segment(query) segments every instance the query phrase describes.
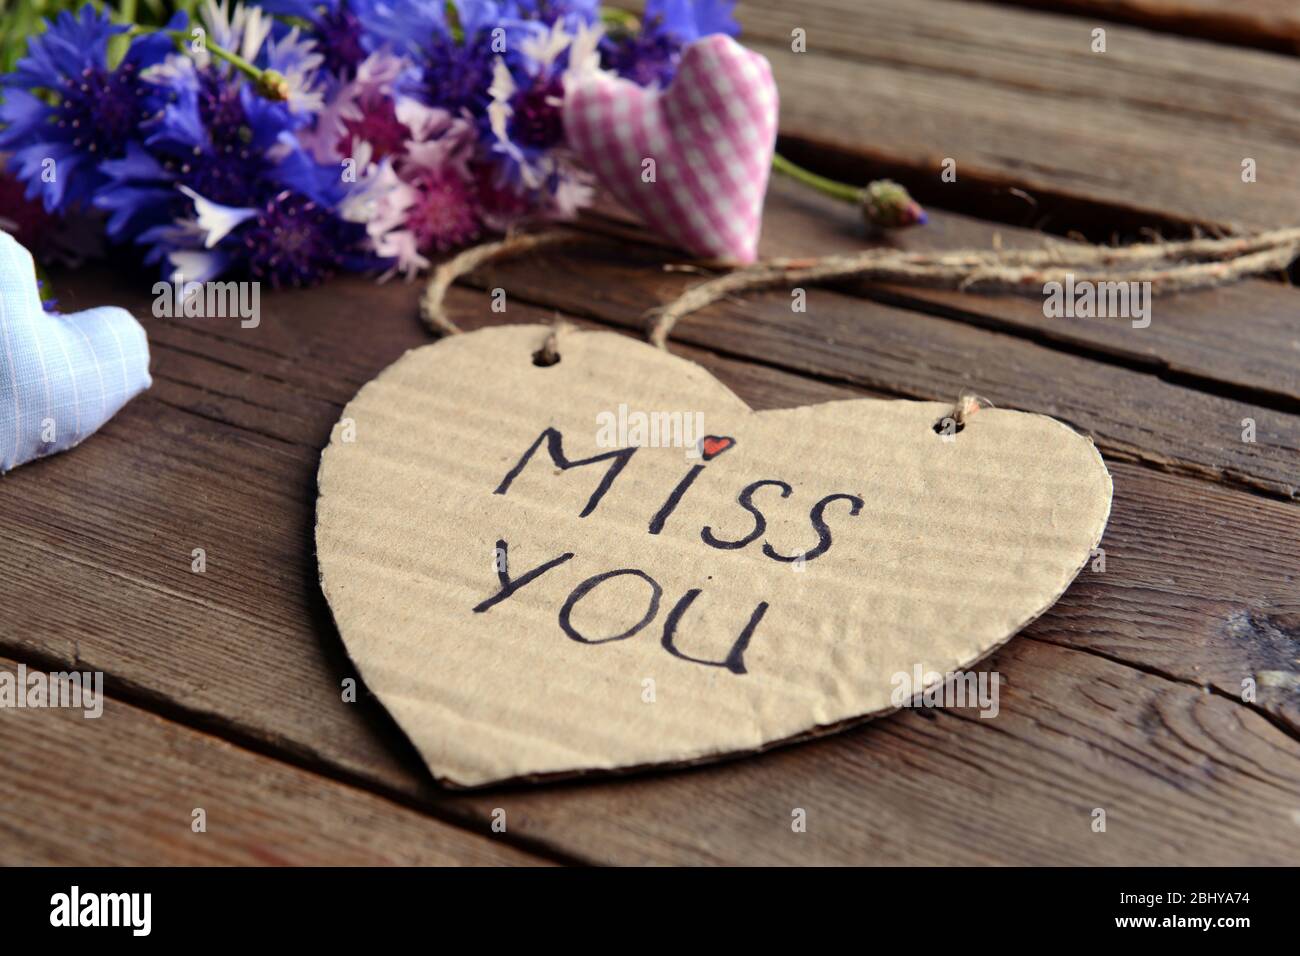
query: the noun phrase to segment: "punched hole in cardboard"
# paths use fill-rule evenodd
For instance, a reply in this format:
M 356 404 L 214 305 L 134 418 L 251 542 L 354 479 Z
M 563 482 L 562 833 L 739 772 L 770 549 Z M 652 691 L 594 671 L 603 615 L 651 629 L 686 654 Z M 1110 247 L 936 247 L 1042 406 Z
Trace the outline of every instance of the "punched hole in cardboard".
M 936 434 L 946 438 L 952 437 L 963 431 L 965 427 L 965 423 L 958 420 L 950 415 L 940 419 L 933 424 L 932 429 Z
M 545 346 L 532 354 L 532 361 L 535 366 L 542 367 L 550 367 L 559 363 L 560 359 L 558 352 L 550 351 Z
M 972 394 L 967 393 L 960 396 L 951 412 L 937 421 L 932 426 L 932 430 L 943 439 L 949 441 L 963 431 L 968 421 L 984 405 L 992 404 Z

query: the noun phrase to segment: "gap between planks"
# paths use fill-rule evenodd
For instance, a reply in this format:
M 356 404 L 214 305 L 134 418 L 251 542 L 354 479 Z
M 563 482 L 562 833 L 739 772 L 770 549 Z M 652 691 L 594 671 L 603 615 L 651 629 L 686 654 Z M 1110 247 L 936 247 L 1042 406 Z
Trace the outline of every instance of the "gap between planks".
M 1154 297 L 1151 310 L 1156 320 L 1146 329 L 1131 329 L 1128 321 L 1047 319 L 1038 298 L 965 292 L 848 279 L 828 284 L 824 288 L 862 299 L 1003 333 L 1066 354 L 1153 375 L 1171 383 L 1280 411 L 1300 411 L 1300 342 L 1294 320 L 1300 309 L 1300 291 L 1278 282 L 1252 278 L 1233 285 L 1199 292 Z M 913 252 L 934 252 L 958 249 L 1038 249 L 1061 240 L 1038 232 L 996 225 L 958 213 L 931 211 L 931 224 L 884 237 L 867 235 L 855 209 L 779 177 L 769 185 L 760 250 L 764 258 L 827 255 L 871 247 Z M 680 254 L 646 234 L 634 216 L 617 206 L 606 204 L 577 225 L 644 253 L 653 250 L 667 259 Z M 766 294 L 761 290 L 745 298 L 750 302 Z M 569 251 L 581 256 L 581 247 Z
M 1246 463 L 1214 466 L 1207 456 L 1199 461 L 1173 450 L 1165 453 L 1145 448 L 1136 441 L 1112 437 L 1047 399 L 1052 415 L 1093 436 L 1109 456 L 1230 487 L 1273 500 L 1294 501 L 1298 492 L 1294 475 L 1279 466 L 1267 466 L 1267 460 L 1258 461 L 1258 472 Z M 946 376 L 954 385 L 954 395 L 941 395 L 925 387 L 904 388 L 877 378 L 858 379 L 844 370 L 814 369 L 761 349 L 750 340 L 744 340 L 744 351 L 721 343 L 718 338 L 740 342 L 733 335 L 712 335 L 719 312 L 738 322 L 738 306 L 724 301 L 680 322 L 675 331 L 675 342 L 692 345 L 733 359 L 818 380 L 826 384 L 865 387 L 893 397 L 932 400 L 956 400 L 955 389 L 963 383 L 961 376 Z M 465 278 L 465 283 L 482 290 L 514 269 L 516 281 L 504 281 L 511 299 L 545 310 L 554 310 L 639 334 L 642 324 L 640 315 L 612 315 L 622 304 L 583 305 L 572 286 L 559 290 L 539 284 L 540 274 L 530 273 L 530 280 L 518 281 L 519 271 L 543 269 L 553 277 L 559 259 L 548 255 L 544 264 L 502 262 Z M 1268 422 L 1270 428 L 1286 426 L 1293 438 L 1300 428 L 1300 417 L 1281 412 Z M 1097 363 L 1098 367 L 1117 369 L 1158 382 L 1165 381 L 1147 368 L 1129 369 L 1119 364 Z M 775 308 L 758 293 L 744 301 L 752 316 Z M 1071 358 L 1084 357 L 1051 341 L 1041 346 Z M 1019 341 L 1041 345 L 1015 332 L 998 332 Z M 980 328 L 959 318 L 950 320 L 960 327 Z M 1252 412 L 1257 408 L 1246 403 L 1232 412 Z M 1209 393 L 1188 389 L 1189 397 L 1200 394 L 1216 397 Z M 1003 407 L 1022 407 L 1014 400 L 1001 403 Z M 906 314 L 927 315 L 907 305 Z M 1171 394 L 1164 410 L 1175 408 Z M 705 317 L 710 314 L 716 318 L 712 326 Z M 1170 388 L 1184 389 L 1175 383 L 1165 382 Z M 493 279 L 484 278 L 494 272 L 499 274 Z M 825 291 L 827 298 L 838 293 Z
M 272 754 L 278 754 L 278 748 L 283 745 L 283 741 L 273 737 L 267 739 L 267 742 L 259 745 L 269 747 Z M 373 778 L 348 776 L 348 771 L 340 771 L 345 775 L 346 779 L 353 780 L 360 780 L 364 781 L 366 788 L 370 789 L 375 786 L 375 782 Z M 177 704 L 170 703 L 166 697 L 159 698 L 167 706 L 173 706 L 177 707 L 179 713 L 190 714 L 191 712 Z M 312 760 L 321 759 L 314 756 L 310 750 L 304 750 L 300 748 L 297 752 L 305 755 L 304 759 Z M 413 805 L 423 808 L 427 805 L 423 800 L 416 799 Z M 194 713 L 194 718 L 210 723 L 211 721 L 200 714 Z M 909 732 L 898 728 L 894 728 L 889 732 L 894 733 L 906 733 Z M 233 423 L 225 423 L 230 427 L 238 429 L 240 426 Z M 409 757 L 409 746 L 404 749 L 408 755 L 408 759 L 415 759 Z M 1061 652 L 1060 649 L 1053 649 L 1053 655 Z M 239 733 L 244 733 L 236 727 L 232 732 Z M 575 855 L 574 860 L 581 860 L 581 856 Z M 392 792 L 385 789 L 380 792 Z M 821 753 L 825 754 L 826 750 L 822 750 Z M 331 768 L 331 772 L 338 772 Z M 543 843 L 542 845 L 550 846 L 549 844 Z M 400 789 L 395 793 L 400 794 Z M 457 816 L 452 819 L 460 819 Z M 697 350 L 688 350 L 692 352 Z M 418 766 L 418 760 L 415 765 Z
M 321 756 L 306 752 L 291 741 L 262 739 L 229 722 L 203 715 L 144 687 L 116 675 L 104 672 L 105 711 L 114 702 L 173 725 L 181 731 L 224 743 L 242 753 L 266 759 L 303 772 L 320 781 L 373 798 L 384 800 L 465 833 L 474 839 L 503 843 L 519 853 L 558 865 L 594 865 L 600 862 L 576 856 L 548 843 L 506 830 L 499 834 L 484 833 L 485 819 L 468 814 L 450 812 L 448 807 L 435 801 L 422 800 L 411 793 L 377 784 L 375 779 L 349 773 Z M 6 647 L 0 654 L 0 669 L 9 669 L 9 665 L 25 664 L 29 671 L 55 672 L 84 669 L 75 652 L 71 661 L 28 647 Z
M 1294 97 L 1300 60 L 1111 25 L 1105 55 L 1091 53 L 1089 24 L 1076 18 L 978 3 L 877 0 L 868 14 L 849 0 L 812 0 L 795 10 L 774 0 L 753 0 L 737 9 L 745 43 L 769 57 L 782 90 L 782 132 L 794 158 L 833 165 L 829 171 L 851 180 L 884 174 L 903 181 L 923 202 L 978 212 L 987 219 L 1026 222 L 1064 234 L 1076 229 L 1100 240 L 1154 226 L 1183 235 L 1192 230 L 1275 226 L 1300 218 L 1300 206 L 1291 187 L 1297 108 Z M 1239 181 L 1243 156 L 1256 158 L 1262 175 L 1246 186 Z M 942 156 L 958 161 L 957 183 L 938 180 Z M 794 26 L 807 30 L 807 53 L 792 53 L 790 34 Z M 1024 194 L 1036 196 L 1036 211 L 1025 207 Z
M 697 361 L 704 357 L 723 358 L 789 375 L 793 374 L 807 381 L 845 390 L 845 397 L 883 397 L 901 399 L 915 399 L 915 395 L 902 391 L 879 388 L 866 389 L 855 383 L 803 370 L 793 371 L 775 362 L 768 362 L 747 354 L 732 353 L 723 348 L 691 346 L 680 347 L 674 342 L 674 349 Z M 1114 655 L 1084 649 L 1112 662 L 1190 686 L 1201 687 L 1207 686 L 1162 669 Z M 1262 707 L 1253 706 L 1225 692 L 1220 688 L 1212 687 L 1213 691 L 1233 702 L 1253 710 L 1272 722 L 1286 734 L 1300 740 L 1300 728 L 1291 726 Z M 613 322 L 594 317 L 563 314 L 564 318 L 579 327 L 635 335 L 625 327 Z M 277 436 L 269 436 L 244 424 L 233 423 L 214 415 L 202 415 L 202 419 L 246 430 L 251 434 L 269 438 L 277 442 L 288 441 Z M 1162 473 L 1182 474 L 1177 470 L 1162 468 L 1151 461 L 1138 458 L 1122 458 L 1141 467 Z M 169 407 L 196 415 L 201 414 L 178 403 L 164 402 Z M 299 441 L 291 443 L 314 454 L 316 450 L 314 445 Z M 526 303 L 540 308 L 546 304 L 531 303 L 526 297 L 517 297 Z M 1238 488 L 1234 490 L 1258 494 L 1254 488 Z M 1057 646 L 1081 650 L 1071 645 L 1062 643 Z M 1278 500 L 1272 495 L 1260 495 L 1267 500 Z M 1112 458 L 1119 457 L 1108 451 Z
M 1300 54 L 1300 11 L 1292 0 L 984 0 L 995 5 L 1017 7 L 1078 17 L 1095 23 L 1099 20 L 1130 25 L 1156 32 L 1205 40 L 1217 43 L 1292 55 Z
M 222 419 L 216 415 L 209 417 L 204 416 L 206 421 L 217 422 L 236 428 L 241 428 L 245 427 Z M 191 409 L 186 409 L 178 405 L 172 405 L 171 407 L 177 408 L 183 411 L 190 411 L 194 414 L 199 414 Z M 1124 662 L 1128 667 L 1133 667 L 1139 670 L 1144 669 L 1137 665 L 1130 662 Z M 620 328 L 616 323 L 602 323 L 607 327 L 616 328 Z M 751 358 L 744 356 L 739 356 L 740 359 L 747 362 L 753 362 Z M 427 808 L 426 804 L 417 802 L 417 804 L 422 810 Z M 1145 467 L 1154 467 L 1148 462 L 1141 462 Z M 816 379 L 816 376 L 810 375 L 801 372 L 800 374 L 804 374 L 811 379 Z M 1088 650 L 1087 653 L 1096 653 L 1100 656 L 1104 657 L 1106 656 L 1094 651 Z M 166 702 L 166 697 L 158 697 L 159 700 Z M 254 430 L 248 429 L 253 434 L 261 434 Z M 267 436 L 263 435 L 262 437 L 275 437 L 273 436 Z M 1229 700 L 1234 700 L 1234 698 L 1228 697 Z M 212 358 L 209 356 L 203 356 L 206 358 Z M 1072 649 L 1082 650 L 1076 647 Z M 1179 682 L 1188 683 L 1185 680 Z M 1036 637 L 1035 640 L 1042 640 Z M 725 353 L 716 353 L 720 355 Z M 861 388 L 856 385 L 855 388 Z M 266 746 L 273 746 L 269 744 Z M 1066 645 L 1060 645 L 1064 647 Z M 369 785 L 366 787 L 369 789 Z

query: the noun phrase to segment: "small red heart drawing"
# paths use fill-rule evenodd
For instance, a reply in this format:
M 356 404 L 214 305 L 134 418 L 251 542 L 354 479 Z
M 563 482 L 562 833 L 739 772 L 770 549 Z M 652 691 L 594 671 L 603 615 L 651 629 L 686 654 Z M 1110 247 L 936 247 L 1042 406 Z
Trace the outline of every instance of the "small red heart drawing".
M 702 459 L 707 462 L 734 446 L 736 440 L 732 437 L 707 435 L 703 438 L 701 443 Z

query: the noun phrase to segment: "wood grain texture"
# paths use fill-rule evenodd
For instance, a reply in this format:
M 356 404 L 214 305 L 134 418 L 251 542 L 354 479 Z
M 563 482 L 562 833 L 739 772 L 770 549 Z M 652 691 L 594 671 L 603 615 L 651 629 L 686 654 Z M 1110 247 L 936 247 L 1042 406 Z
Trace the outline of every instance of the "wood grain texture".
M 354 675 L 320 594 L 312 543 L 317 456 L 346 400 L 406 349 L 427 343 L 410 286 L 343 279 L 304 293 L 265 295 L 259 329 L 220 319 L 158 319 L 149 314 L 151 278 L 99 268 L 54 278 L 63 308 L 118 301 L 142 316 L 152 343 L 155 385 L 76 451 L 25 466 L 0 480 L 0 652 L 36 667 L 104 669 L 113 698 L 102 722 L 54 712 L 0 711 L 0 862 L 535 862 L 535 857 L 613 863 L 1295 863 L 1300 849 L 1300 527 L 1295 290 L 1262 281 L 1156 303 L 1152 327 L 1045 321 L 1036 302 L 854 284 L 810 293 L 808 313 L 791 313 L 788 289 L 718 306 L 682 322 L 673 349 L 703 364 L 757 409 L 873 394 L 949 400 L 968 387 L 1001 404 L 1057 415 L 1097 438 L 1116 483 L 1104 573 L 1085 572 L 1059 602 L 986 665 L 1003 676 L 1000 715 L 984 720 L 971 711 L 906 711 L 835 736 L 744 760 L 691 770 L 466 793 L 436 788 L 409 744 L 371 697 L 344 703 L 340 684 Z M 820 0 L 789 15 L 775 0 L 747 0 L 740 19 L 778 68 L 786 133 L 794 144 L 832 146 L 820 158 L 861 174 L 895 170 L 958 206 L 980 191 L 1024 207 L 1023 221 L 1109 234 L 1147 224 L 1296 222 L 1297 61 L 1108 25 L 1109 53 L 1090 54 L 1088 20 L 972 3 Z M 660 270 L 676 256 L 610 219 L 631 244 L 491 266 L 452 293 L 450 307 L 462 325 L 549 320 L 556 313 L 631 333 L 645 311 L 699 278 Z M 801 255 L 858 247 L 863 238 L 854 213 L 777 184 L 767 212 L 764 252 Z M 1038 243 L 1043 235 L 937 212 L 932 225 L 891 239 L 908 248 Z M 208 793 L 209 834 L 189 832 L 193 790 Z M 959 159 L 957 192 L 937 180 L 939 160 Z M 494 316 L 481 289 L 506 288 L 508 313 Z M 788 53 L 791 26 L 809 29 L 809 54 Z M 1260 183 L 1240 184 L 1241 155 L 1260 161 Z M 494 808 L 507 810 L 508 833 L 490 837 L 487 822 Z M 1133 6 L 1210 5 L 1214 0 L 1130 0 Z M 1258 442 L 1240 441 L 1242 417 L 1257 420 Z M 793 809 L 807 811 L 808 832 L 791 832 Z M 206 571 L 191 571 L 193 548 L 205 549 Z M 1107 811 L 1107 833 L 1090 829 L 1097 808 Z M 1029 189 L 1038 208 L 1009 193 Z
M 1289 813 L 1296 803 L 1296 748 L 1264 721 L 1228 701 L 1083 654 L 1056 654 L 1034 640 L 1020 640 L 986 664 L 1006 677 L 999 717 L 984 720 L 969 712 L 908 711 L 841 735 L 738 762 L 655 777 L 564 785 L 551 792 L 511 794 L 509 806 L 524 799 L 529 819 L 561 833 L 570 848 L 584 854 L 611 854 L 622 862 L 703 862 L 857 864 L 1165 863 L 1293 862 L 1300 847 Z M 789 821 L 795 807 L 807 811 L 808 833 L 792 834 Z M 1094 809 L 1107 810 L 1108 833 L 1094 835 L 1089 827 Z
M 1045 318 L 1042 297 L 970 294 L 945 290 L 864 283 L 839 283 L 841 291 L 968 322 L 1188 384 L 1195 388 L 1233 395 L 1292 412 L 1300 408 L 1300 289 L 1281 282 L 1259 279 L 1197 293 L 1155 297 L 1152 303 L 1150 327 L 1136 328 L 1125 318 L 1085 320 Z M 999 225 L 941 210 L 931 210 L 927 226 L 894 233 L 883 239 L 868 236 L 856 209 L 778 176 L 770 186 L 761 249 L 763 255 L 796 257 L 849 252 L 871 244 L 913 251 L 1004 248 L 1043 248 L 1050 240 L 1039 231 Z M 626 220 L 626 214 L 610 209 L 603 218 Z
M 1116 491 L 1105 574 L 1088 574 L 996 662 L 1008 682 L 1003 717 L 989 721 L 949 714 L 905 713 L 825 741 L 719 767 L 618 780 L 468 794 L 434 788 L 411 749 L 372 700 L 343 704 L 338 687 L 351 672 L 316 586 L 311 535 L 316 454 L 350 392 L 405 349 L 428 341 L 414 316 L 415 288 L 340 281 L 325 289 L 268 298 L 257 331 L 211 320 L 146 320 L 155 349 L 156 386 L 75 453 L 32 464 L 6 478 L 0 504 L 0 575 L 9 613 L 2 647 L 25 658 L 104 668 L 117 691 L 205 728 L 482 829 L 495 806 L 507 808 L 512 836 L 568 857 L 608 862 L 895 862 L 1272 861 L 1296 852 L 1294 833 L 1274 823 L 1297 802 L 1294 693 L 1269 684 L 1255 708 L 1231 700 L 1246 676 L 1296 670 L 1296 580 L 1300 518 L 1294 507 L 1113 460 Z M 858 395 L 858 390 L 685 348 L 758 408 Z M 453 291 L 458 322 L 545 320 L 552 314 L 512 300 L 506 316 L 491 316 L 480 293 Z M 1121 808 L 1125 838 L 1107 842 L 1087 828 L 1093 807 Z M 797 843 L 788 823 L 796 805 L 821 822 Z M 207 548 L 208 571 L 190 572 L 191 548 Z M 103 296 L 86 275 L 71 298 Z M 1228 835 L 1195 838 L 1198 826 Z
M 544 861 L 506 845 L 485 829 L 481 835 L 441 822 L 368 793 L 249 752 L 111 698 L 96 719 L 71 709 L 0 709 L 0 865 L 465 865 L 537 865 Z M 192 831 L 195 808 L 205 811 L 206 832 Z M 0 670 L 17 674 L 16 662 L 0 658 Z
M 779 290 L 720 303 L 677 324 L 674 339 L 748 360 L 905 397 L 956 399 L 959 390 L 973 391 L 997 405 L 1052 414 L 1089 433 L 1108 456 L 1140 461 L 1177 472 L 1228 481 L 1290 500 L 1300 492 L 1295 460 L 1300 451 L 1300 417 L 1170 383 L 1153 375 L 1060 351 L 1017 336 L 995 333 L 958 321 L 918 313 L 821 289 L 808 289 L 805 312 L 794 311 L 791 290 Z M 498 264 L 475 281 L 485 289 L 503 287 L 511 295 L 539 305 L 640 330 L 649 307 L 671 300 L 698 277 L 661 269 L 670 258 L 625 247 L 583 249 Z M 1242 441 L 1244 420 L 1256 422 L 1256 442 Z
M 845 155 L 914 171 L 908 185 L 928 185 L 922 198 L 933 199 L 973 184 L 998 192 L 1016 186 L 1043 201 L 1055 197 L 1169 223 L 1198 223 L 1240 228 L 1292 225 L 1300 221 L 1300 184 L 1293 160 L 1300 124 L 1300 59 L 1155 34 L 1123 25 L 1108 25 L 1105 54 L 1090 51 L 1092 24 L 1078 18 L 954 0 L 877 0 L 865 8 L 854 0 L 820 0 L 795 7 L 777 0 L 752 0 L 737 11 L 747 43 L 770 58 L 782 97 L 781 133 Z M 943 159 L 956 160 L 958 184 L 939 183 Z M 791 30 L 806 30 L 807 53 L 791 52 Z M 1242 183 L 1244 157 L 1257 160 L 1258 182 Z
M 1219 43 L 1236 44 L 1292 53 L 1300 52 L 1300 11 L 1291 0 L 995 0 L 999 2 L 1137 25 L 1156 31 L 1203 38 Z

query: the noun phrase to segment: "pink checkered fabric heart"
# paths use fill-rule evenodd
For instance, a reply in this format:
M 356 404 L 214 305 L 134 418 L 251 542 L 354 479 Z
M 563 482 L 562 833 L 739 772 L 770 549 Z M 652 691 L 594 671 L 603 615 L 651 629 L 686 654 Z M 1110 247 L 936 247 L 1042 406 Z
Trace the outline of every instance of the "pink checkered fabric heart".
M 767 59 L 719 33 L 686 46 L 674 81 L 664 90 L 642 88 L 625 79 L 598 72 L 566 92 L 564 119 L 567 142 L 607 190 L 638 213 L 656 230 L 697 255 L 749 263 L 756 259 L 763 201 L 772 161 L 777 125 L 778 96 Z M 648 159 L 654 159 L 654 180 L 646 173 Z

